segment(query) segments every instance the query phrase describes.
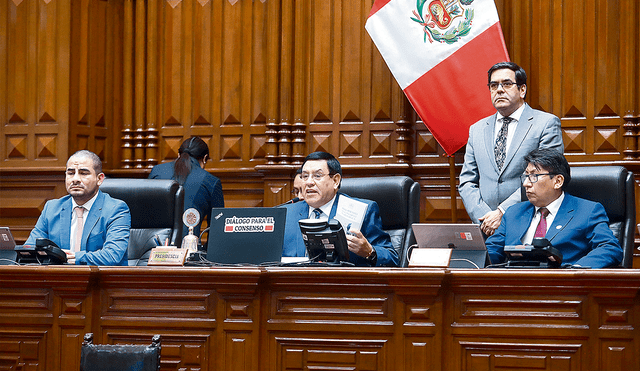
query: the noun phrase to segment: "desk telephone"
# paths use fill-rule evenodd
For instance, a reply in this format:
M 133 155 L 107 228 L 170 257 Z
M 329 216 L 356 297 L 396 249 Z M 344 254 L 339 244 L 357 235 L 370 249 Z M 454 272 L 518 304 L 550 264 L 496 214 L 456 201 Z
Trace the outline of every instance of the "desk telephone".
M 35 246 L 28 245 L 16 246 L 15 250 L 16 252 L 16 262 L 20 264 L 60 265 L 67 262 L 67 254 L 52 241 L 46 238 L 37 238 L 36 241 Z

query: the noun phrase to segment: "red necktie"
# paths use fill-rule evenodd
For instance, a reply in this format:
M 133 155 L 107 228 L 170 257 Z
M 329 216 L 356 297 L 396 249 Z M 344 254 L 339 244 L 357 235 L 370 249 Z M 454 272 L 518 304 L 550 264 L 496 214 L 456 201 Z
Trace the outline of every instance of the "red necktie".
M 543 237 L 546 235 L 547 229 L 547 223 L 546 218 L 549 214 L 549 210 L 545 207 L 541 207 L 539 210 L 541 217 L 535 232 L 534 237 L 535 238 Z

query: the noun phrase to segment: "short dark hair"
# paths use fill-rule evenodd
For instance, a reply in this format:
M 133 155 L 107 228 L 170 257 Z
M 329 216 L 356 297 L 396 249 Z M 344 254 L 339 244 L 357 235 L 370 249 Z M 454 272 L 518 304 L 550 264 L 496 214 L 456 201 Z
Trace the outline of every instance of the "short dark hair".
M 93 164 L 93 168 L 96 173 L 96 175 L 102 173 L 102 164 L 101 160 L 98 155 L 88 150 L 79 150 L 69 157 L 70 160 L 73 157 L 85 157 L 91 159 Z
M 316 151 L 306 156 L 301 166 L 301 170 L 307 161 L 312 160 L 326 160 L 329 171 L 329 175 L 339 174 L 342 176 L 341 166 L 339 162 L 332 154 L 325 152 L 320 151 Z
M 491 74 L 497 70 L 504 69 L 509 69 L 515 72 L 516 83 L 518 87 L 525 85 L 527 81 L 527 77 L 526 73 L 523 68 L 515 63 L 511 62 L 500 62 L 493 65 L 488 71 L 488 83 L 492 82 L 491 81 Z
M 549 148 L 545 148 L 543 149 L 536 149 L 527 154 L 524 159 L 527 164 L 531 164 L 537 168 L 545 170 L 554 175 L 562 175 L 565 179 L 561 190 L 565 190 L 571 180 L 571 176 L 569 163 L 561 152 L 557 150 Z

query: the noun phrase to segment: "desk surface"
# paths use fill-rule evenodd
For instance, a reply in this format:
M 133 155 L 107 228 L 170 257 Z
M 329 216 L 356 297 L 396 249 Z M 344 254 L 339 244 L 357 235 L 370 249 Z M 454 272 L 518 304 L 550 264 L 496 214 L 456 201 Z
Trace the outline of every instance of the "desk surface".
M 268 267 L 216 268 L 124 267 L 28 267 L 0 266 L 0 369 L 78 370 L 81 341 L 85 332 L 93 332 L 96 343 L 150 343 L 153 334 L 162 334 L 162 370 L 300 370 L 304 369 L 409 370 L 640 370 L 640 270 L 470 270 L 373 268 L 290 268 Z

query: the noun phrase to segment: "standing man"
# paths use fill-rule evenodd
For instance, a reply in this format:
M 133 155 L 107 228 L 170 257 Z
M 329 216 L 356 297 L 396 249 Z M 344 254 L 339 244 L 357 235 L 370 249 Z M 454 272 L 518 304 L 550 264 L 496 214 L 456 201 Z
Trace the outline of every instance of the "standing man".
M 69 194 L 59 199 L 51 200 L 47 202 L 35 226 L 25 244 L 34 245 L 37 238 L 48 238 L 66 252 L 69 263 L 85 265 L 128 265 L 127 251 L 130 233 L 131 219 L 128 206 L 123 201 L 111 198 L 108 194 L 103 193 L 98 189 L 105 177 L 99 157 L 91 151 L 81 150 L 72 155 L 67 162 L 65 183 L 66 189 Z
M 469 216 L 474 223 L 481 224 L 481 229 L 487 236 L 491 236 L 499 226 L 503 215 L 508 208 L 521 200 L 520 187 L 520 177 L 527 163 L 522 159 L 531 151 L 538 148 L 551 148 L 563 153 L 563 146 L 560 119 L 555 116 L 532 108 L 524 102 L 527 91 L 525 71 L 513 62 L 500 62 L 491 67 L 488 72 L 489 81 L 488 85 L 493 106 L 497 109 L 497 113 L 481 120 L 470 127 L 464 162 L 460 177 L 459 191 Z
M 563 192 L 571 180 L 569 164 L 562 154 L 552 149 L 541 149 L 533 151 L 525 157 L 526 170 L 522 176 L 522 184 L 526 191 L 528 201 L 520 203 L 508 209 L 497 232 L 487 239 L 487 247 L 492 264 L 505 262 L 504 245 L 514 245 L 531 244 L 535 237 L 544 237 L 563 254 L 563 263 L 592 268 L 618 267 L 623 258 L 623 250 L 608 225 L 609 221 L 604 208 L 601 204 L 569 195 Z
M 304 257 L 306 249 L 299 226 L 298 221 L 302 219 L 330 219 L 335 217 L 339 198 L 350 196 L 337 192 L 340 186 L 342 174 L 340 164 L 334 156 L 325 152 L 315 152 L 308 155 L 303 162 L 301 176 L 303 183 L 303 201 L 286 205 L 287 213 L 283 249 L 283 257 Z M 346 235 L 351 262 L 358 266 L 398 266 L 398 256 L 387 233 L 382 230 L 382 223 L 377 202 L 357 198 L 357 200 L 366 203 L 367 207 L 362 225 L 361 231 L 350 229 L 351 234 Z

